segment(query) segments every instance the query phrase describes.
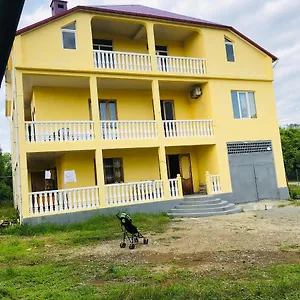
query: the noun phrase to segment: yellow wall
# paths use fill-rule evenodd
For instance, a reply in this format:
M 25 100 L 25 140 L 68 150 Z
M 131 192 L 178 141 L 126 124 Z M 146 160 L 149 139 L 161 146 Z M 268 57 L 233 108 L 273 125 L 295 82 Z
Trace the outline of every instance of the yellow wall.
M 211 76 L 219 76 L 241 78 L 243 77 L 248 78 L 266 78 L 271 76 L 268 65 L 271 65 L 271 60 L 268 56 L 236 35 L 228 31 L 205 28 L 202 29 L 203 32 L 208 73 Z M 224 37 L 225 36 L 234 42 L 236 62 L 227 62 Z
M 217 140 L 218 158 L 220 165 L 220 172 L 222 172 L 222 183 L 228 192 L 231 188 L 228 160 L 226 145 L 227 142 L 237 141 L 264 140 L 272 140 L 278 183 L 279 187 L 286 187 L 286 182 L 281 149 L 275 100 L 272 83 L 248 81 L 230 81 L 212 80 L 210 83 L 210 94 L 213 114 L 215 134 Z M 231 90 L 244 91 L 254 91 L 257 113 L 257 119 L 234 119 L 231 97 Z
M 88 100 L 90 97 L 90 93 L 89 89 L 61 88 L 35 87 L 33 90 L 33 98 L 31 106 L 36 108 L 36 121 L 52 121 L 89 120 Z M 100 100 L 117 100 L 117 111 L 119 120 L 154 120 L 151 91 L 120 90 L 100 89 L 98 95 Z
M 90 93 L 89 89 L 62 88 L 35 87 L 33 90 L 33 98 L 35 103 L 36 111 L 36 121 L 54 121 L 89 120 L 88 100 L 90 97 Z
M 124 182 L 130 182 L 152 180 L 160 180 L 159 170 L 158 151 L 159 150 L 151 148 L 149 149 L 145 149 L 113 150 L 105 150 L 103 153 L 103 158 L 123 158 Z
M 117 100 L 117 112 L 119 120 L 154 120 L 152 100 L 152 95 L 151 91 L 135 90 L 121 90 L 115 89 L 117 90 L 105 89 L 99 89 L 98 93 L 99 99 L 113 100 Z
M 209 90 L 209 83 L 208 83 L 201 85 L 202 93 L 202 96 L 197 99 L 190 99 L 189 104 L 190 102 L 190 110 L 192 113 L 192 119 L 201 120 L 207 120 L 212 119 L 211 103 L 210 99 Z
M 192 111 L 190 106 L 189 95 L 188 91 L 176 91 L 176 92 L 160 90 L 160 96 L 161 100 L 173 100 L 174 102 L 175 119 L 178 120 L 185 120 L 192 119 Z
M 145 54 L 148 53 L 147 46 L 147 41 L 145 40 L 133 40 L 132 38 L 121 36 L 114 36 L 109 34 L 105 34 L 93 33 L 93 38 L 96 39 L 105 39 L 112 40 L 113 42 L 113 47 L 114 51 L 121 52 L 126 52 L 141 53 Z
M 52 22 L 36 30 L 34 30 L 16 38 L 20 40 L 22 48 L 20 62 L 24 65 L 32 67 L 48 68 L 71 69 L 89 69 L 93 68 L 93 56 L 91 32 L 91 14 L 78 12 Z M 73 22 L 76 21 L 76 26 L 77 50 L 62 49 L 62 39 L 61 28 Z
M 205 58 L 206 56 L 204 44 L 204 38 L 201 32 L 195 32 L 188 38 L 184 41 L 184 49 L 185 55 L 186 57 Z
M 80 151 L 74 152 L 67 153 L 63 155 L 57 159 L 57 165 L 58 189 L 67 189 L 85 187 L 90 187 L 95 186 L 95 182 L 94 161 L 95 153 L 92 151 Z M 71 183 L 64 183 L 64 171 L 68 170 L 75 170 L 77 182 Z

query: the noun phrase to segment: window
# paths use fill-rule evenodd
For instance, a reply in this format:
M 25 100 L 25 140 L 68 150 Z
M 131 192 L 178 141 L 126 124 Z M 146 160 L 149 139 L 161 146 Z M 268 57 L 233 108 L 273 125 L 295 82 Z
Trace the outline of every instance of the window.
M 174 120 L 174 102 L 171 100 L 161 100 L 160 104 L 161 106 L 162 121 L 163 120 Z
M 109 184 L 120 183 L 124 182 L 123 169 L 123 163 L 122 158 L 108 158 L 104 159 L 104 168 L 105 184 Z
M 232 91 L 231 93 L 233 109 L 234 117 L 236 119 L 238 119 L 257 118 L 256 108 L 255 101 L 254 92 L 246 92 Z
M 116 101 L 114 100 L 101 100 L 99 101 L 100 119 L 103 121 L 108 120 L 112 121 L 116 121 L 117 119 L 117 112 Z
M 62 28 L 63 50 L 64 49 L 76 49 L 76 24 L 75 22 Z
M 229 62 L 235 62 L 235 59 L 234 46 L 233 42 L 229 40 L 226 37 L 225 39 L 225 44 L 227 60 Z

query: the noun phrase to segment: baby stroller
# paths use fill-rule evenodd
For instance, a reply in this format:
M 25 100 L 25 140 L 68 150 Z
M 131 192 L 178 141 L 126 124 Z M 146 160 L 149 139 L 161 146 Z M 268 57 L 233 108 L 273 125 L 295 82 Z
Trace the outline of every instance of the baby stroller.
M 120 220 L 122 229 L 124 234 L 123 239 L 123 240 L 120 244 L 121 249 L 126 247 L 126 238 L 128 239 L 130 243 L 129 245 L 129 249 L 135 249 L 135 244 L 139 242 L 139 238 L 143 238 L 143 244 L 148 244 L 148 239 L 147 239 L 138 231 L 137 227 L 132 224 L 132 220 L 130 216 L 125 213 L 119 213 L 115 216 Z

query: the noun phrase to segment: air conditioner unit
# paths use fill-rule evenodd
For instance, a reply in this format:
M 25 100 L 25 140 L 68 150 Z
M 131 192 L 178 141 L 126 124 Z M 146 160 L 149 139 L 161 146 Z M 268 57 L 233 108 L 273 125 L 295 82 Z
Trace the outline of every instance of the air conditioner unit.
M 5 82 L 7 83 L 11 83 L 11 71 L 7 69 L 6 68 L 5 75 Z
M 197 99 L 202 95 L 202 91 L 200 86 L 197 86 L 193 88 L 190 92 L 190 98 L 193 99 Z

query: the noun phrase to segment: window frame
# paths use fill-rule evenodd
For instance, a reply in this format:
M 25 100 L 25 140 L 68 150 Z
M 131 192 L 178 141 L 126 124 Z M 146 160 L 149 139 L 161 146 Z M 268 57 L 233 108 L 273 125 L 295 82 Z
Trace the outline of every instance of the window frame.
M 234 119 L 238 120 L 241 119 L 257 119 L 257 111 L 256 102 L 255 91 L 243 91 L 231 90 L 231 97 L 233 113 Z M 240 98 L 240 94 L 245 94 L 246 96 L 247 112 L 248 116 L 247 117 L 243 117 L 242 115 L 242 111 Z M 232 95 L 233 92 L 237 93 L 237 97 L 239 114 L 239 118 L 236 118 L 234 115 L 234 111 Z M 256 117 L 251 117 L 250 99 L 249 96 L 250 93 L 254 93 L 253 94 L 255 109 L 255 113 Z
M 107 104 L 106 105 L 106 109 L 107 115 L 108 116 L 110 117 L 111 113 L 110 115 L 110 108 L 109 104 L 112 103 L 116 104 L 115 105 L 116 113 L 115 111 L 116 115 L 116 121 L 120 120 L 118 118 L 118 117 L 117 100 L 113 99 L 99 99 L 98 102 L 99 112 L 99 116 L 101 121 L 115 121 L 110 119 L 106 120 L 102 120 L 101 115 L 101 108 L 100 104 L 103 103 Z
M 225 36 L 224 39 L 225 51 L 226 57 L 226 61 L 231 63 L 235 63 L 236 61 L 236 56 L 235 45 L 233 41 Z M 233 61 L 228 60 L 227 47 L 225 46 L 229 45 L 232 46 L 233 52 Z
M 73 50 L 77 50 L 77 33 L 76 35 L 77 30 L 76 21 L 75 22 L 69 23 L 69 24 L 62 27 L 61 30 L 62 42 L 62 46 L 63 50 Z M 72 48 L 65 48 L 64 45 L 64 33 L 73 33 L 75 38 L 75 47 L 74 49 Z M 74 24 L 75 24 L 75 29 L 67 29 L 65 28 L 71 25 Z
M 123 158 L 121 157 L 115 157 L 111 158 L 112 157 L 108 158 L 103 158 L 104 177 L 104 179 L 105 185 L 116 184 L 115 175 L 115 160 L 120 160 L 120 161 L 121 167 L 120 165 L 121 171 L 120 182 L 118 183 L 124 183 L 124 169 Z M 107 178 L 105 172 L 105 165 L 106 167 L 105 161 L 107 161 L 108 160 L 112 160 L 113 162 L 112 166 L 113 168 L 114 183 L 107 183 Z

